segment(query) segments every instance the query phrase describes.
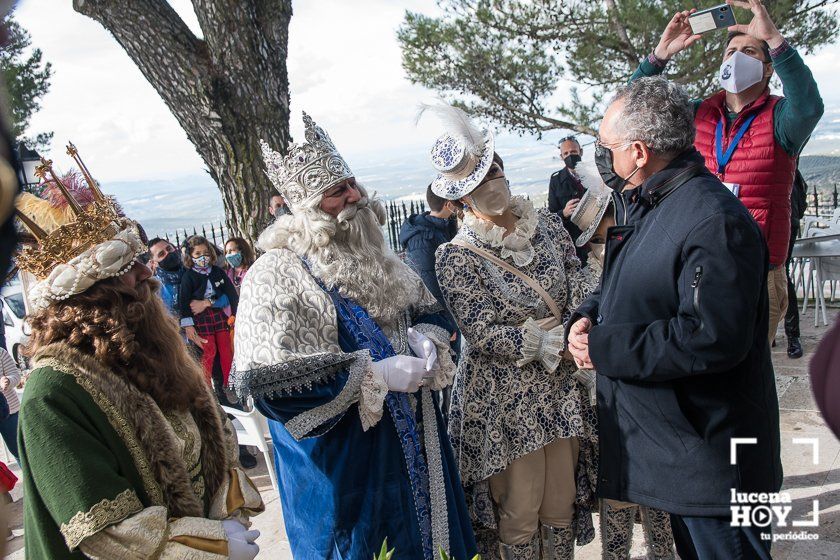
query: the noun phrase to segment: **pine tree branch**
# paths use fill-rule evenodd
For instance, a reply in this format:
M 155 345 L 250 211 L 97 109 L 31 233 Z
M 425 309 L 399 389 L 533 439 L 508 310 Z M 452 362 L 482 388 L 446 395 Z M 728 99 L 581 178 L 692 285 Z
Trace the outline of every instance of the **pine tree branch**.
M 626 62 L 632 65 L 638 62 L 639 57 L 628 34 L 626 27 L 622 24 L 619 10 L 614 0 L 605 0 L 605 4 L 611 25 L 617 36 L 621 45 L 621 51 L 625 58 Z
M 500 119 L 507 121 L 508 126 L 527 132 L 535 130 L 541 132 L 558 129 L 568 129 L 581 133 L 595 136 L 598 132 L 589 126 L 547 116 L 538 109 L 533 108 L 527 109 L 511 103 L 489 91 L 484 91 L 480 97 L 490 102 L 476 108 L 487 114 L 495 113 L 497 117 L 505 112 L 509 115 Z
M 813 11 L 828 6 L 837 4 L 839 0 L 820 0 L 815 3 L 807 6 L 803 10 L 796 11 L 791 14 L 789 19 L 794 19 Z

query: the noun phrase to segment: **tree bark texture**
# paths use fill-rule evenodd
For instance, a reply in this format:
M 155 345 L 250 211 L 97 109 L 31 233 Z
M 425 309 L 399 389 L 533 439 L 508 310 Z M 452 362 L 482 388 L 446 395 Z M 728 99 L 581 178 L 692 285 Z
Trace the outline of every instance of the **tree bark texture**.
M 165 102 L 206 164 L 222 195 L 229 231 L 253 242 L 268 220 L 268 200 L 275 191 L 265 174 L 258 140 L 265 139 L 274 149 L 285 152 L 289 139 L 289 94 L 286 62 L 289 24 L 292 13 L 291 0 L 192 0 L 203 37 L 199 38 L 190 30 L 166 0 L 73 0 L 74 10 L 99 22 L 111 33 Z

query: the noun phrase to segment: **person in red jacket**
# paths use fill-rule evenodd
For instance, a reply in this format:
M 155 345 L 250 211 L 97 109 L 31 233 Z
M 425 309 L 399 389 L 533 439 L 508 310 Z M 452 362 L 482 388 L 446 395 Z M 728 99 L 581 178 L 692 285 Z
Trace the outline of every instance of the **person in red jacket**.
M 770 264 L 768 288 L 770 310 L 769 341 L 773 342 L 777 328 L 787 309 L 788 299 L 784 265 L 791 231 L 791 212 L 790 199 L 796 166 L 796 159 L 822 116 L 824 108 L 815 80 L 799 54 L 782 36 L 760 0 L 741 1 L 727 0 L 728 4 L 751 10 L 753 17 L 749 24 L 730 26 L 719 77 L 722 90 L 707 99 L 695 101 L 696 146 L 705 158 L 707 168 L 718 176 L 746 206 L 760 227 L 769 248 Z M 691 32 L 688 17 L 695 9 L 676 13 L 664 31 L 654 52 L 642 63 L 631 79 L 661 74 L 669 59 L 701 38 Z M 770 94 L 769 81 L 775 71 L 783 86 L 783 97 Z

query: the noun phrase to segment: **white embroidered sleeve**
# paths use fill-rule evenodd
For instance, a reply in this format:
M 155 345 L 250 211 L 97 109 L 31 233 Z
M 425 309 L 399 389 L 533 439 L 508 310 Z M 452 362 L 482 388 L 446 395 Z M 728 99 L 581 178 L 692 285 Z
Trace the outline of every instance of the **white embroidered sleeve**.
M 292 393 L 326 380 L 352 361 L 352 357 L 342 352 L 338 342 L 336 311 L 329 296 L 323 291 L 297 256 L 288 250 L 275 249 L 261 256 L 250 269 L 243 282 L 235 329 L 234 383 L 239 393 L 255 395 Z
M 225 560 L 228 556 L 228 548 L 226 535 L 220 521 L 201 518 L 184 518 L 168 520 L 166 507 L 160 506 L 152 506 L 144 509 L 140 512 L 120 522 L 107 527 L 81 541 L 79 548 L 84 555 L 93 560 L 145 560 L 149 558 L 159 558 L 163 560 L 170 560 L 188 558 L 192 560 Z
M 264 254 L 250 269 L 243 283 L 237 318 L 233 380 L 241 396 L 279 398 L 304 393 L 319 384 L 333 383 L 340 371 L 346 373 L 346 380 L 331 400 L 300 413 L 283 423 L 295 439 L 319 435 L 329 428 L 328 422 L 358 403 L 360 417 L 365 430 L 374 425 L 381 419 L 387 387 L 383 380 L 372 371 L 369 351 L 365 350 L 349 353 L 343 352 L 338 342 L 337 312 L 331 300 L 295 254 L 285 249 L 273 249 Z
M 565 312 L 573 313 L 581 304 L 598 286 L 600 279 L 600 274 L 593 274 L 593 269 L 589 267 L 582 267 L 576 252 L 574 243 L 559 217 L 555 214 L 546 212 L 543 215 L 552 238 L 558 246 L 558 254 L 562 256 L 564 264 L 566 279 L 566 286 L 568 297 Z
M 366 430 L 379 422 L 383 412 L 383 402 L 387 393 L 387 386 L 381 376 L 375 373 L 371 366 L 371 359 L 368 350 L 360 350 L 349 355 L 353 362 L 346 367 L 347 379 L 340 392 L 330 401 L 301 413 L 286 422 L 285 427 L 295 439 L 303 439 L 314 430 L 331 419 L 347 411 L 349 407 L 355 403 L 359 403 L 359 412 L 363 427 Z
M 363 366 L 360 365 L 363 369 L 360 391 L 359 406 L 359 414 L 364 432 L 377 424 L 383 415 L 384 400 L 388 392 L 387 384 L 381 374 L 374 371 L 371 366 L 369 355 Z

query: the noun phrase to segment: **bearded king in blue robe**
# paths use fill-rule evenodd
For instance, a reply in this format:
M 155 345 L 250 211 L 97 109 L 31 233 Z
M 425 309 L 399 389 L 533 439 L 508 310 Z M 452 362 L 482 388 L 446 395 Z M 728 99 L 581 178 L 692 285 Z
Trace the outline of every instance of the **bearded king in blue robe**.
M 443 550 L 456 560 L 473 558 L 475 544 L 457 470 L 436 393 L 452 383 L 455 369 L 450 353 L 450 334 L 439 306 L 418 276 L 387 248 L 381 229 L 386 217 L 384 204 L 360 185 L 324 130 L 304 113 L 305 143 L 291 145 L 285 157 L 262 143 L 267 174 L 292 211 L 266 228 L 257 244 L 265 252 L 249 270 L 243 282 L 235 332 L 235 384 L 241 397 L 252 396 L 258 410 L 268 417 L 273 440 L 284 522 L 295 559 L 335 558 L 369 560 L 386 539 L 400 559 L 432 560 Z

